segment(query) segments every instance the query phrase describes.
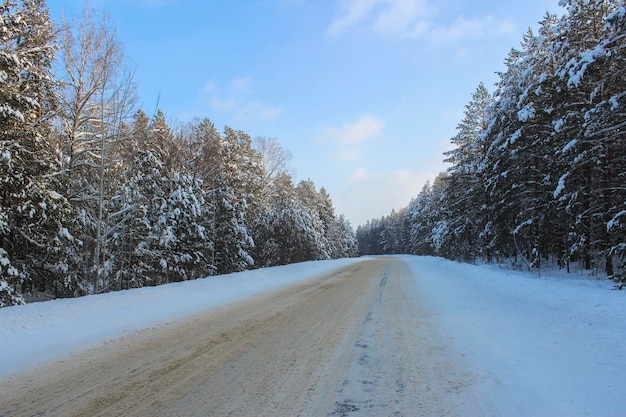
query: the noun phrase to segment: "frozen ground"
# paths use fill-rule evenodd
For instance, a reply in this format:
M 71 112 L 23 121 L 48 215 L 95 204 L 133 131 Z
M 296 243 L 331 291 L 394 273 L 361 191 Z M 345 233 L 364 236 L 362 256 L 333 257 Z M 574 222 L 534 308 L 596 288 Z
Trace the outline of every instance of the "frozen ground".
M 355 343 L 340 342 L 332 358 L 343 358 L 341 370 L 330 379 L 344 375 L 343 383 L 333 392 L 325 392 L 324 397 L 332 399 L 335 405 L 329 415 L 368 415 L 366 411 L 396 402 L 413 401 L 415 415 L 433 415 L 432 404 L 455 403 L 447 415 L 470 416 L 626 416 L 626 398 L 623 394 L 626 370 L 626 293 L 612 290 L 611 282 L 588 279 L 580 275 L 543 276 L 451 262 L 436 258 L 399 256 L 409 273 L 375 276 L 358 310 L 365 316 L 353 318 L 360 326 L 351 326 Z M 0 309 L 0 377 L 7 378 L 11 374 L 84 349 L 96 347 L 113 338 L 237 302 L 311 279 L 362 260 L 343 260 L 300 264 L 158 287 Z M 319 379 L 324 377 L 315 366 L 308 370 Z M 267 361 L 273 360 L 272 349 L 267 348 Z M 281 314 L 286 327 L 290 315 Z M 268 346 L 275 346 L 278 341 L 267 339 Z M 319 288 L 332 294 L 326 283 Z M 251 355 L 246 367 L 256 362 Z M 337 280 L 336 286 L 349 290 Z M 311 288 L 311 297 L 320 291 Z

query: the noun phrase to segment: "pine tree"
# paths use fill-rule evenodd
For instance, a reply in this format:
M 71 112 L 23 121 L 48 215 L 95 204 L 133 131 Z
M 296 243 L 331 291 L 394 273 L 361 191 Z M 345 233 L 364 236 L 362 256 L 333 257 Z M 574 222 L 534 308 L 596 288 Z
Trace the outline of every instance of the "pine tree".
M 608 240 L 610 247 L 607 253 L 607 273 L 622 282 L 626 282 L 626 271 L 625 267 L 609 270 L 618 260 L 624 266 L 626 258 L 626 188 L 623 184 L 623 180 L 626 176 L 626 155 L 621 149 L 625 139 L 626 111 L 626 7 L 622 1 L 620 7 L 613 13 L 607 16 L 606 36 L 601 45 L 606 52 L 599 63 L 601 68 L 611 76 L 604 79 L 606 91 L 602 100 L 592 109 L 587 131 L 589 137 L 601 139 L 605 146 L 607 167 L 603 179 L 606 196 L 605 203 L 604 217 L 607 226 Z
M 312 259 L 330 259 L 331 255 L 328 241 L 326 235 L 326 231 L 328 226 L 328 222 L 331 218 L 332 212 L 332 204 L 328 200 L 326 190 L 318 192 L 313 181 L 309 179 L 300 181 L 296 187 L 295 192 L 296 197 L 307 210 L 312 220 L 312 237 L 316 242 L 315 249 L 312 253 Z
M 410 230 L 409 235 L 409 240 L 407 246 L 409 253 L 420 255 L 432 255 L 434 250 L 430 242 L 432 227 L 430 223 L 429 214 L 432 209 L 431 204 L 431 186 L 428 181 L 423 187 L 416 198 L 412 200 L 407 209 L 405 216 Z
M 589 269 L 603 266 L 609 275 L 613 275 L 613 263 L 610 255 L 611 239 L 606 226 L 611 217 L 611 207 L 615 207 L 617 197 L 613 191 L 616 172 L 613 168 L 613 155 L 616 149 L 611 139 L 605 140 L 604 128 L 597 124 L 597 115 L 606 113 L 601 110 L 603 103 L 612 97 L 609 78 L 611 69 L 603 45 L 607 38 L 607 19 L 617 11 L 619 2 L 607 0 L 588 2 L 580 0 L 564 1 L 567 11 L 559 24 L 559 38 L 554 48 L 561 56 L 561 64 L 558 72 L 559 88 L 562 93 L 561 102 L 557 109 L 559 128 L 558 137 L 561 143 L 560 164 L 563 168 L 555 195 L 559 198 L 561 209 L 572 214 L 570 253 L 582 258 L 584 268 Z
M 0 307 L 24 302 L 22 294 L 44 291 L 61 297 L 82 292 L 68 275 L 68 280 L 62 275 L 67 272 L 68 262 L 64 248 L 65 243 L 73 238 L 64 226 L 68 216 L 68 201 L 59 193 L 61 189 L 58 179 L 58 154 L 51 137 L 50 117 L 56 104 L 53 98 L 53 82 L 50 69 L 54 54 L 54 35 L 47 8 L 42 0 L 29 0 L 18 6 L 15 2 L 5 1 L 0 7 L 0 18 L 3 28 L 0 38 L 0 156 Z
M 343 214 L 342 214 L 333 221 L 329 228 L 328 235 L 329 240 L 333 249 L 332 257 L 333 259 L 354 257 L 358 255 L 358 242 L 354 231 L 350 223 Z
M 167 282 L 167 265 L 163 266 L 165 257 L 164 247 L 162 243 L 164 219 L 169 181 L 165 173 L 164 165 L 151 150 L 137 152 L 134 161 L 126 172 L 127 179 L 116 201 L 120 202 L 119 213 L 126 213 L 124 221 L 115 236 L 115 242 L 120 253 L 117 258 L 116 277 L 121 288 L 128 288 L 162 284 Z
M 494 106 L 491 120 L 485 138 L 490 145 L 484 165 L 485 176 L 495 208 L 492 215 L 498 244 L 506 255 L 521 255 L 530 268 L 539 268 L 542 257 L 547 257 L 548 253 L 563 252 L 561 238 L 564 234 L 563 223 L 559 221 L 552 203 L 552 196 L 556 181 L 554 173 L 558 171 L 555 159 L 556 143 L 554 107 L 558 97 L 555 76 L 558 62 L 551 52 L 555 31 L 555 16 L 547 14 L 541 25 L 539 37 L 529 31 L 525 35 L 521 50 L 512 52 L 507 63 L 507 71 L 501 75 L 497 102 Z
M 273 266 L 315 260 L 315 255 L 318 249 L 313 221 L 308 210 L 296 199 L 283 199 L 273 203 L 270 209 L 266 211 L 256 219 L 254 227 L 258 241 L 256 243 L 256 253 L 261 266 Z
M 158 245 L 162 255 L 160 262 L 168 282 L 187 280 L 209 275 L 212 271 L 209 262 L 209 257 L 213 252 L 213 242 L 209 239 L 208 206 L 200 182 L 188 174 L 174 173 L 170 179 L 170 193 L 166 199 L 162 214 L 157 224 L 160 235 Z
M 446 227 L 450 234 L 445 237 L 455 257 L 466 260 L 472 260 L 481 255 L 480 243 L 477 238 L 480 231 L 487 222 L 484 210 L 487 199 L 482 176 L 480 172 L 480 166 L 486 154 L 486 150 L 481 136 L 487 128 L 487 114 L 489 106 L 493 103 L 493 98 L 481 82 L 473 94 L 472 99 L 466 107 L 464 120 L 457 127 L 457 135 L 450 140 L 457 148 L 445 153 L 447 157 L 444 161 L 453 165 L 449 168 L 447 191 L 449 197 L 450 217 Z
M 245 200 L 238 200 L 233 189 L 229 187 L 225 180 L 221 178 L 216 178 L 213 183 L 214 187 L 208 194 L 208 200 L 212 206 L 213 216 L 210 223 L 211 225 L 210 236 L 214 246 L 214 251 L 212 255 L 212 264 L 218 274 L 225 274 L 242 271 L 253 265 L 254 261 L 250 254 L 254 244 L 248 229 L 245 216 L 247 208 Z

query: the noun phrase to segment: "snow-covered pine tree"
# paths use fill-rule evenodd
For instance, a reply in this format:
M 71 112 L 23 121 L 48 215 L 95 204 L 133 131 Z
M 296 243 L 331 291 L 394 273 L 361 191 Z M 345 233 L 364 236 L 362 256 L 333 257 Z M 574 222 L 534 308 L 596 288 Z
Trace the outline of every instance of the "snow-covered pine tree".
M 226 127 L 224 135 L 220 134 L 210 120 L 206 118 L 198 122 L 193 122 L 188 129 L 189 133 L 186 142 L 190 149 L 188 152 L 190 172 L 201 181 L 209 207 L 207 227 L 209 239 L 213 244 L 213 252 L 209 258 L 214 271 L 220 274 L 241 271 L 255 263 L 250 254 L 254 244 L 248 227 L 253 216 L 249 201 L 255 207 L 259 206 L 259 195 L 263 173 L 256 154 L 252 148 L 252 142 L 249 136 L 243 132 Z
M 308 208 L 296 197 L 295 189 L 289 176 L 284 173 L 276 178 L 275 184 L 281 191 L 268 204 L 265 209 L 255 220 L 253 227 L 255 235 L 255 254 L 260 266 L 274 266 L 306 261 L 315 260 L 318 252 L 318 241 L 313 219 Z
M 590 112 L 591 116 L 587 128 L 587 133 L 590 138 L 601 138 L 607 151 L 607 161 L 609 170 L 604 176 L 604 187 L 606 195 L 604 217 L 607 226 L 609 249 L 606 262 L 610 262 L 614 269 L 612 274 L 616 280 L 626 283 L 626 188 L 623 181 L 626 177 L 626 154 L 623 150 L 623 144 L 626 138 L 626 6 L 623 0 L 615 11 L 607 16 L 606 35 L 601 45 L 606 52 L 599 63 L 601 67 L 610 75 L 605 81 L 605 89 L 604 96 Z M 607 267 L 607 274 L 611 272 Z
M 362 255 L 377 254 L 383 254 L 382 247 L 380 243 L 380 223 L 378 219 L 370 219 L 363 225 L 358 225 L 356 232 L 356 236 L 359 248 L 359 253 Z
M 313 228 L 314 238 L 316 242 L 316 249 L 312 254 L 312 259 L 330 259 L 330 250 L 328 241 L 326 235 L 327 223 L 331 217 L 332 212 L 329 211 L 329 202 L 327 198 L 327 193 L 319 193 L 313 181 L 309 179 L 300 181 L 295 189 L 295 196 L 309 212 L 309 214 L 313 222 Z M 330 208 L 332 210 L 332 202 Z
M 456 146 L 453 150 L 446 152 L 445 162 L 452 164 L 448 170 L 447 183 L 448 202 L 450 210 L 447 229 L 450 234 L 445 237 L 448 246 L 456 258 L 471 261 L 482 254 L 478 235 L 487 223 L 485 209 L 487 198 L 482 176 L 479 169 L 486 153 L 482 135 L 487 127 L 487 112 L 494 99 L 481 82 L 473 94 L 470 102 L 466 107 L 464 119 L 457 127 L 457 134 L 451 139 L 451 143 Z
M 137 113 L 134 124 L 131 129 L 133 133 L 134 160 L 127 171 L 125 184 L 116 200 L 120 202 L 117 212 L 124 217 L 115 238 L 121 254 L 117 263 L 117 281 L 127 286 L 156 285 L 193 278 L 195 273 L 201 274 L 203 270 L 199 265 L 204 255 L 203 251 L 209 248 L 204 231 L 205 210 L 204 193 L 199 182 L 189 175 L 182 173 L 182 153 L 178 149 L 174 136 L 161 111 L 157 112 L 148 126 L 141 112 Z
M 607 230 L 607 224 L 611 219 L 612 207 L 622 202 L 614 201 L 617 196 L 614 192 L 617 173 L 613 164 L 617 143 L 607 136 L 598 116 L 614 105 L 609 103 L 612 96 L 612 65 L 604 45 L 609 35 L 607 29 L 608 17 L 618 13 L 623 4 L 615 0 L 602 0 L 590 2 L 581 0 L 565 0 L 561 3 L 568 9 L 559 23 L 558 32 L 559 37 L 553 50 L 560 55 L 560 67 L 557 73 L 561 95 L 560 102 L 555 107 L 559 130 L 556 135 L 560 142 L 559 163 L 563 168 L 554 195 L 560 200 L 560 209 L 573 214 L 569 252 L 581 258 L 586 269 L 603 268 L 609 275 L 613 275 L 613 262 L 610 251 L 612 237 Z M 623 55 L 623 51 L 616 50 L 619 59 L 619 54 Z M 618 31 L 623 35 L 623 25 Z M 617 89 L 623 89 L 621 85 Z
M 115 259 L 115 277 L 119 288 L 130 288 L 161 284 L 167 282 L 166 270 L 161 262 L 164 257 L 161 244 L 162 230 L 158 221 L 162 219 L 166 203 L 168 185 L 169 179 L 165 176 L 163 164 L 151 150 L 137 152 L 133 162 L 126 172 L 126 181 L 114 200 L 119 204 L 115 207 L 118 214 L 124 217 L 114 234 L 115 249 L 118 254 Z
M 265 174 L 258 154 L 252 145 L 252 140 L 249 135 L 242 131 L 232 129 L 226 125 L 221 145 L 218 149 L 220 160 L 220 176 L 224 179 L 239 201 L 245 200 L 246 211 L 245 216 L 246 224 L 251 224 L 261 204 L 263 185 Z
M 190 172 L 194 177 L 199 179 L 207 190 L 211 189 L 211 181 L 216 175 L 221 166 L 218 163 L 218 154 L 221 141 L 221 135 L 212 122 L 207 117 L 198 121 L 192 121 L 187 129 L 188 131 L 186 142 L 189 149 L 188 152 L 188 168 Z
M 333 249 L 332 258 L 336 259 L 341 258 L 346 258 L 358 256 L 358 244 L 355 233 L 350 223 L 342 213 L 331 224 L 328 231 L 328 239 Z
M 507 257 L 517 255 L 517 251 L 512 234 L 516 227 L 517 209 L 513 204 L 516 198 L 515 183 L 521 179 L 516 176 L 516 168 L 515 164 L 519 162 L 510 160 L 506 148 L 519 139 L 519 123 L 517 103 L 523 93 L 524 87 L 520 80 L 526 60 L 523 51 L 512 49 L 505 61 L 506 71 L 500 73 L 496 91 L 494 95 L 496 100 L 489 112 L 487 127 L 482 139 L 487 149 L 480 169 L 483 176 L 489 202 L 485 208 L 488 220 L 485 224 L 482 234 L 488 243 L 484 249 L 493 256 L 502 256 Z
M 587 161 L 577 160 L 571 163 L 577 169 L 585 169 L 589 171 L 588 177 L 591 184 L 589 211 L 590 232 L 594 238 L 590 246 L 598 264 L 603 264 L 607 276 L 620 276 L 624 273 L 623 269 L 616 270 L 619 264 L 620 257 L 615 250 L 624 244 L 623 234 L 617 233 L 619 229 L 618 225 L 626 195 L 623 188 L 619 185 L 624 175 L 623 129 L 626 105 L 624 100 L 625 90 L 624 49 L 626 33 L 623 2 L 599 2 L 593 7 L 573 3 L 568 6 L 573 19 L 580 20 L 580 13 L 591 14 L 596 29 L 592 33 L 594 41 L 582 44 L 577 56 L 566 63 L 561 71 L 561 75 L 568 88 L 586 96 L 584 117 L 582 121 L 582 129 L 579 141 L 573 144 L 573 151 L 584 148 L 588 157 Z M 564 180 L 566 184 L 570 179 L 568 175 Z
M 162 258 L 160 262 L 163 274 L 167 276 L 167 282 L 172 282 L 193 279 L 213 274 L 212 266 L 209 261 L 213 251 L 213 243 L 210 239 L 210 226 L 208 222 L 208 211 L 209 207 L 205 199 L 205 194 L 200 181 L 195 179 L 189 174 L 183 174 L 176 172 L 171 175 L 169 188 L 170 192 L 166 199 L 163 210 L 156 227 L 160 233 L 158 244 Z
M 64 246 L 72 237 L 67 231 L 65 223 L 69 217 L 67 200 L 60 193 L 58 155 L 51 137 L 50 117 L 56 104 L 53 98 L 53 82 L 50 69 L 54 54 L 54 32 L 44 0 L 24 0 L 20 5 L 12 1 L 5 1 L 0 7 L 1 32 L 0 39 L 0 306 L 24 303 L 22 294 L 43 291 L 56 296 L 72 295 L 81 291 L 69 274 L 67 280 L 63 274 L 67 272 L 68 262 Z
M 550 52 L 554 36 L 555 16 L 548 14 L 541 23 L 540 35 L 536 36 L 529 30 L 524 37 L 521 50 L 513 52 L 499 83 L 499 93 L 485 137 L 490 146 L 484 166 L 491 201 L 495 202 L 497 208 L 492 216 L 500 221 L 496 222 L 496 232 L 500 242 L 509 242 L 503 253 L 521 255 L 530 268 L 539 268 L 542 257 L 547 257 L 548 253 L 557 251 L 563 235 L 563 223 L 557 220 L 557 216 L 551 205 L 555 181 L 553 173 L 555 169 L 555 142 L 553 122 L 554 101 L 557 100 L 554 83 L 557 62 Z
M 208 192 L 207 198 L 213 211 L 210 221 L 209 237 L 213 243 L 213 250 L 211 262 L 217 274 L 224 274 L 242 271 L 253 265 L 254 261 L 250 254 L 254 244 L 248 229 L 245 216 L 247 208 L 245 199 L 240 201 L 224 178 L 217 177 L 212 182 L 214 188 Z
M 430 213 L 433 209 L 432 204 L 432 188 L 430 182 L 427 181 L 415 199 L 412 200 L 407 208 L 405 215 L 409 230 L 409 234 L 407 247 L 408 252 L 417 255 L 434 255 L 434 249 L 432 246 L 431 234 L 433 226 L 430 220 Z

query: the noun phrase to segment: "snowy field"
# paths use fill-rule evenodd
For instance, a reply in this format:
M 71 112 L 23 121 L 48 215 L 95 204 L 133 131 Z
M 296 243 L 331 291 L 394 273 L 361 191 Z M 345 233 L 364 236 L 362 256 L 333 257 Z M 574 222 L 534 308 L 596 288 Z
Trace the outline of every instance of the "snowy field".
M 593 416 L 614 417 L 626 415 L 626 293 L 614 290 L 611 282 L 589 279 L 579 274 L 543 274 L 541 278 L 534 274 L 502 270 L 494 266 L 476 266 L 456 263 L 436 258 L 403 256 L 413 272 L 415 300 L 425 300 L 443 338 L 457 355 L 459 361 L 476 376 L 473 389 L 479 402 L 495 416 Z M 358 261 L 350 260 L 311 262 L 161 286 L 67 300 L 60 300 L 0 309 L 0 378 L 85 349 L 98 346 L 115 337 L 280 288 Z

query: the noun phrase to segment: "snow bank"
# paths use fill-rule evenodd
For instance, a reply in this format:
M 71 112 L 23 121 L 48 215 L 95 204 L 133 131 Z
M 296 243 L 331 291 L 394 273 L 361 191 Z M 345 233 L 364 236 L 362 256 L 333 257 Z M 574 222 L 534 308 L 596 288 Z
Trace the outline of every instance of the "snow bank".
M 510 417 L 521 416 L 626 416 L 626 397 L 623 390 L 626 377 L 626 294 L 622 291 L 612 291 L 612 282 L 587 279 L 575 274 L 546 277 L 520 272 L 502 270 L 490 265 L 476 266 L 451 262 L 436 258 L 407 257 L 416 281 L 416 290 L 427 299 L 445 338 L 454 346 L 471 369 L 480 376 L 480 400 L 497 415 Z
M 29 369 L 36 365 L 55 360 L 79 351 L 95 347 L 106 341 L 134 331 L 170 321 L 215 307 L 248 298 L 302 281 L 361 260 L 357 258 L 327 261 L 316 261 L 250 271 L 152 287 L 89 296 L 73 299 L 64 299 L 0 309 L 0 379 L 13 373 Z

